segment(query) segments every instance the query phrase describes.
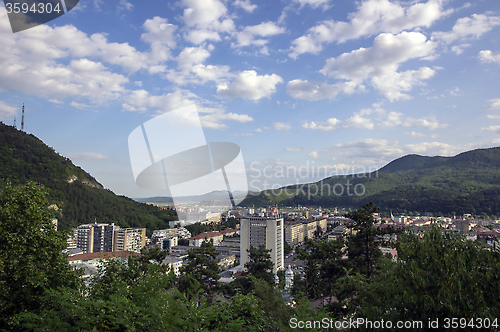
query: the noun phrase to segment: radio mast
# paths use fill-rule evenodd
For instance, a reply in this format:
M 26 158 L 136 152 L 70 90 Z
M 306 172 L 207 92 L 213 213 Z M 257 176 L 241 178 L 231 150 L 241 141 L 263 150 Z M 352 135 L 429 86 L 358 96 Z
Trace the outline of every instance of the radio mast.
M 25 111 L 24 104 L 23 102 L 22 114 L 21 129 L 23 132 L 24 130 L 24 113 Z

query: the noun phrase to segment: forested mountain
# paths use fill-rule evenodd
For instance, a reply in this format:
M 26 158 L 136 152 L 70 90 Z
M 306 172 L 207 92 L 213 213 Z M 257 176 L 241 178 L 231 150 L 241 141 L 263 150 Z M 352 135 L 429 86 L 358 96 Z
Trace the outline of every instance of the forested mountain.
M 114 223 L 124 227 L 146 227 L 149 234 L 153 229 L 168 228 L 168 221 L 178 219 L 174 210 L 162 210 L 146 204 L 137 202 L 124 196 L 118 196 L 106 189 L 94 178 L 79 167 L 75 166 L 69 159 L 61 156 L 33 135 L 25 133 L 0 122 L 0 192 L 9 181 L 13 185 L 24 184 L 29 181 L 35 181 L 43 185 L 48 189 L 50 203 L 56 205 L 59 210 L 57 214 L 59 229 L 64 230 L 74 227 L 80 224 L 93 222 Z
M 493 215 L 500 215 L 500 147 L 485 149 L 479 149 L 462 153 L 452 157 L 430 157 L 415 155 L 409 155 L 396 159 L 377 171 L 370 173 L 332 177 L 304 186 L 289 186 L 287 191 L 277 192 L 265 191 L 249 197 L 239 205 L 265 206 L 271 204 L 294 205 L 359 208 L 362 204 L 372 201 L 386 213 L 391 210 L 395 213 L 419 212 L 420 213 L 431 212 L 436 214 L 469 213 Z

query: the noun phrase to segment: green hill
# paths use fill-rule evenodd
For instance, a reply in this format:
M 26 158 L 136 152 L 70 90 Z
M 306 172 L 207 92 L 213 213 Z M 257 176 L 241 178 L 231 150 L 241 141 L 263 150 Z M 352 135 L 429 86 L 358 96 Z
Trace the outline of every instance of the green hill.
M 391 210 L 396 213 L 417 212 L 421 213 L 430 212 L 437 214 L 466 213 L 500 215 L 500 147 L 465 152 L 452 157 L 430 157 L 415 155 L 407 155 L 393 161 L 375 172 L 348 176 L 335 176 L 304 186 L 287 186 L 288 195 L 283 192 L 275 196 L 270 190 L 249 197 L 239 205 L 243 206 L 264 206 L 275 204 L 294 206 L 299 205 L 310 206 L 359 208 L 362 204 L 372 201 L 385 212 Z
M 75 227 L 81 224 L 93 222 L 114 223 L 122 227 L 146 227 L 149 235 L 153 229 L 168 228 L 168 221 L 178 219 L 175 211 L 162 209 L 142 203 L 137 202 L 124 196 L 118 196 L 103 187 L 97 180 L 80 168 L 76 166 L 67 158 L 61 156 L 33 135 L 25 133 L 0 122 L 0 192 L 9 181 L 14 185 L 24 184 L 28 181 L 35 181 L 45 186 L 49 192 L 49 201 L 60 209 L 57 214 L 59 229 L 64 230 Z

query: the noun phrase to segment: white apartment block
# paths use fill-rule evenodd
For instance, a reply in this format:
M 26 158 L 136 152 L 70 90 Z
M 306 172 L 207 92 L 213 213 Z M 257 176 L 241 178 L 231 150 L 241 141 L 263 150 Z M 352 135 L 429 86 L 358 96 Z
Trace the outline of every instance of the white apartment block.
M 248 217 L 250 218 L 241 219 L 240 234 L 240 261 L 242 270 L 245 270 L 245 265 L 249 260 L 249 250 L 251 246 L 258 248 L 263 244 L 270 252 L 271 259 L 274 265 L 273 272 L 275 272 L 284 268 L 284 256 L 283 252 L 284 246 L 284 222 L 283 218 Z
M 99 224 L 95 223 L 93 224 L 86 224 L 78 226 L 76 230 L 76 247 L 80 249 L 85 253 L 102 252 L 109 252 L 113 251 L 114 237 L 114 232 L 118 227 L 113 224 Z
M 186 228 L 182 227 L 176 227 L 178 228 L 173 228 L 158 230 L 154 230 L 152 236 L 152 238 L 169 238 L 175 236 L 176 236 L 181 239 L 189 239 L 191 236 L 191 234 Z
M 126 251 L 139 252 L 145 246 L 146 234 L 146 228 L 127 228 L 125 229 L 119 229 L 115 230 L 115 234 L 114 251 Z

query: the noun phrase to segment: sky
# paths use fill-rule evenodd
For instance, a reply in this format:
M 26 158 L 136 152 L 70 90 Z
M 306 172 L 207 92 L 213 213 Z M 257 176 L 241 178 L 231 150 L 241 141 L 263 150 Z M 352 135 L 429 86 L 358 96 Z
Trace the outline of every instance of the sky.
M 248 189 L 252 191 L 278 187 L 286 184 L 310 182 L 331 175 L 373 171 L 395 159 L 408 154 L 452 156 L 473 149 L 500 146 L 500 2 L 496 0 L 461 1 L 457 0 L 400 1 L 378 0 L 349 1 L 317 0 L 269 1 L 245 0 L 187 0 L 173 1 L 81 0 L 73 10 L 51 22 L 13 34 L 3 2 L 0 9 L 0 120 L 12 126 L 15 117 L 20 128 L 22 103 L 25 103 L 25 132 L 33 134 L 92 175 L 103 185 L 117 194 L 132 197 L 169 196 L 168 190 L 143 189 L 136 184 L 132 170 L 128 138 L 134 129 L 164 113 L 194 104 L 198 112 L 206 142 L 229 142 L 239 145 L 244 160 Z M 182 137 L 182 132 L 165 139 L 164 146 L 175 146 Z

